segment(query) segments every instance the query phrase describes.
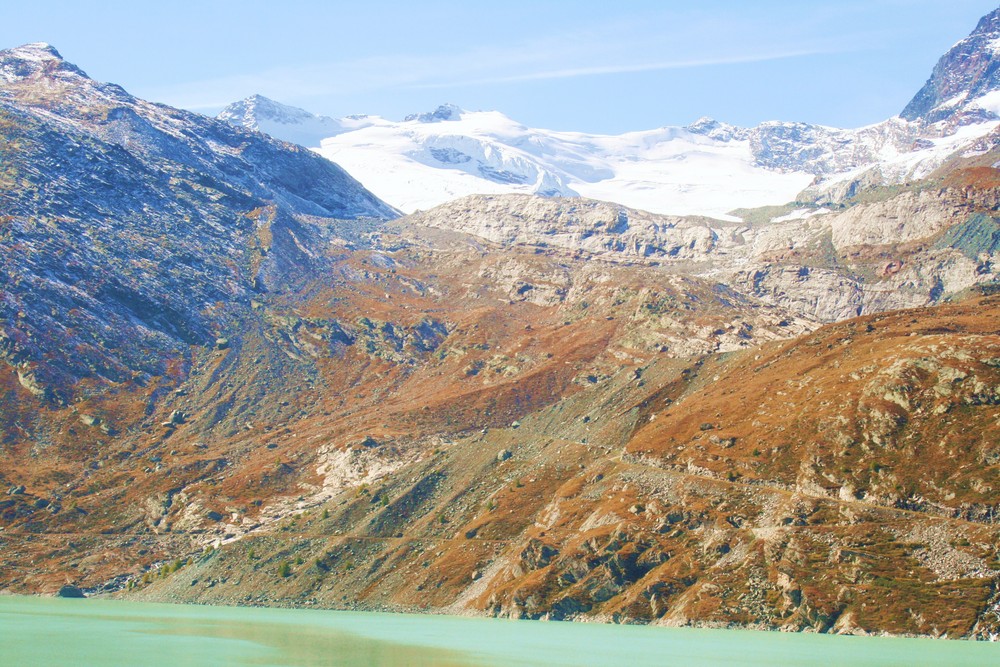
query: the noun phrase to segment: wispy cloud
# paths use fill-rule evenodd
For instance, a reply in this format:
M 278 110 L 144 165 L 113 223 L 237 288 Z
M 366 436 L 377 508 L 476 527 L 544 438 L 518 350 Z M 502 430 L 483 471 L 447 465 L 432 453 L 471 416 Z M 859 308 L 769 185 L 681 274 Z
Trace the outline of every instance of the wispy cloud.
M 525 83 L 764 62 L 868 48 L 871 42 L 858 32 L 855 39 L 828 38 L 821 26 L 803 24 L 792 30 L 785 24 L 779 33 L 764 17 L 745 17 L 740 21 L 719 22 L 704 14 L 695 17 L 659 16 L 631 17 L 613 24 L 578 26 L 574 29 L 518 41 L 505 40 L 447 52 L 382 54 L 296 67 L 282 67 L 138 91 L 146 97 L 195 110 L 214 109 L 256 92 L 287 103 L 307 105 L 317 98 L 351 98 L 401 90 L 414 91 Z
M 835 52 L 831 50 L 812 49 L 783 52 L 779 53 L 738 55 L 727 57 L 675 60 L 655 62 L 609 65 L 600 65 L 523 73 L 487 78 L 416 84 L 409 87 L 419 89 L 450 88 L 469 86 L 514 83 L 593 76 L 689 69 L 712 66 L 743 64 L 779 60 Z

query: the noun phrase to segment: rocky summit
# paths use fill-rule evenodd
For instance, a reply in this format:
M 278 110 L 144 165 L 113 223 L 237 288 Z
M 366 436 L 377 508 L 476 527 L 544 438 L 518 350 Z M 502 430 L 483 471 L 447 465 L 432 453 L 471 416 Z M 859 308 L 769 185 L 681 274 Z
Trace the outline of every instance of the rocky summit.
M 300 116 L 258 100 L 224 122 L 136 99 L 119 87 L 94 81 L 48 46 L 34 43 L 0 55 L 0 591 L 213 603 L 426 611 L 513 617 L 989 639 L 1000 633 L 1000 450 L 1000 294 L 1000 149 L 988 135 L 935 161 L 920 177 L 893 182 L 857 174 L 834 188 L 809 188 L 777 206 L 745 206 L 720 217 L 671 215 L 596 199 L 479 192 L 405 217 L 317 153 L 230 123 L 257 108 L 292 122 Z M 815 133 L 808 127 L 785 127 L 766 138 L 705 119 L 686 129 L 688 140 L 759 142 L 761 155 Z M 462 110 L 448 107 L 406 122 L 425 128 L 462 122 Z M 988 16 L 962 49 L 984 49 L 994 20 Z M 927 110 L 892 127 L 938 124 Z M 983 97 L 970 78 L 963 91 Z
M 920 120 L 931 123 L 954 120 L 961 124 L 967 124 L 983 118 L 995 119 L 1000 105 L 997 92 L 1000 87 L 1000 8 L 982 18 L 973 32 L 954 46 L 938 61 L 926 83 L 899 115 L 906 120 Z

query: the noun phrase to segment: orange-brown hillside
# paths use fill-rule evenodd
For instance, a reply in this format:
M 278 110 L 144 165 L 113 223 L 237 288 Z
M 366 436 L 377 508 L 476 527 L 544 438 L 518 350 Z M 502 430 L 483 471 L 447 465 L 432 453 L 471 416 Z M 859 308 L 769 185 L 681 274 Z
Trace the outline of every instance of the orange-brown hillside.
M 996 326 L 1000 298 L 982 297 L 940 308 L 905 311 L 832 325 L 799 339 L 733 354 L 692 360 L 660 358 L 606 378 L 521 418 L 515 428 L 494 428 L 445 441 L 434 453 L 369 484 L 359 481 L 318 506 L 199 558 L 178 573 L 155 576 L 133 593 L 153 599 L 445 610 L 535 618 L 582 618 L 648 622 L 982 637 L 998 630 L 996 581 L 1000 570 L 1000 535 L 993 520 L 997 460 L 991 455 L 997 419 Z

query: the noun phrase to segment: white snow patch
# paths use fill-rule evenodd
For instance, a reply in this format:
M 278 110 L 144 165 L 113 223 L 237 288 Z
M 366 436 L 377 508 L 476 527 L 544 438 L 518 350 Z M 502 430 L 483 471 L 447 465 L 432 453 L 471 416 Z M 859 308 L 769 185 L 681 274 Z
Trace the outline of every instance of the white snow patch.
M 934 109 L 947 109 L 959 106 L 961 104 L 965 101 L 968 95 L 968 91 L 964 91 L 937 105 Z
M 820 215 L 826 214 L 831 212 L 830 209 L 824 208 L 815 209 L 809 208 L 800 208 L 794 210 L 787 214 L 773 219 L 771 222 L 783 222 L 801 220 Z
M 994 114 L 1000 115 L 1000 91 L 991 91 L 969 103 L 968 107 L 982 109 L 990 112 Z
M 563 196 L 584 196 L 658 213 L 707 215 L 736 221 L 726 213 L 738 207 L 753 207 L 786 202 L 812 182 L 812 176 L 801 172 L 782 173 L 756 166 L 748 141 L 718 140 L 675 127 L 615 135 L 599 135 L 528 128 L 498 112 L 462 112 L 447 122 L 425 123 L 411 121 L 398 123 L 374 117 L 365 126 L 323 139 L 316 151 L 343 167 L 376 195 L 406 213 L 427 209 L 469 194 L 527 193 Z

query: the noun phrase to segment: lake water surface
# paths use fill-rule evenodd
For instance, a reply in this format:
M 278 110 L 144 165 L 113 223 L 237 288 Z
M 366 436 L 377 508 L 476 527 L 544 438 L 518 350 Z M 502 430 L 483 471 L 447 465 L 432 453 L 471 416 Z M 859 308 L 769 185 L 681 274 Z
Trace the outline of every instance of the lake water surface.
M 1000 644 L 959 641 L 829 636 L 823 635 L 523 621 L 420 615 L 152 604 L 108 600 L 0 597 L 0 664 L 6 666 L 202 666 L 237 665 L 270 666 L 331 665 L 346 666 L 410 665 L 459 666 L 541 665 L 550 666 L 730 666 L 735 665 L 845 667 L 886 666 L 967 666 L 1000 665 Z

